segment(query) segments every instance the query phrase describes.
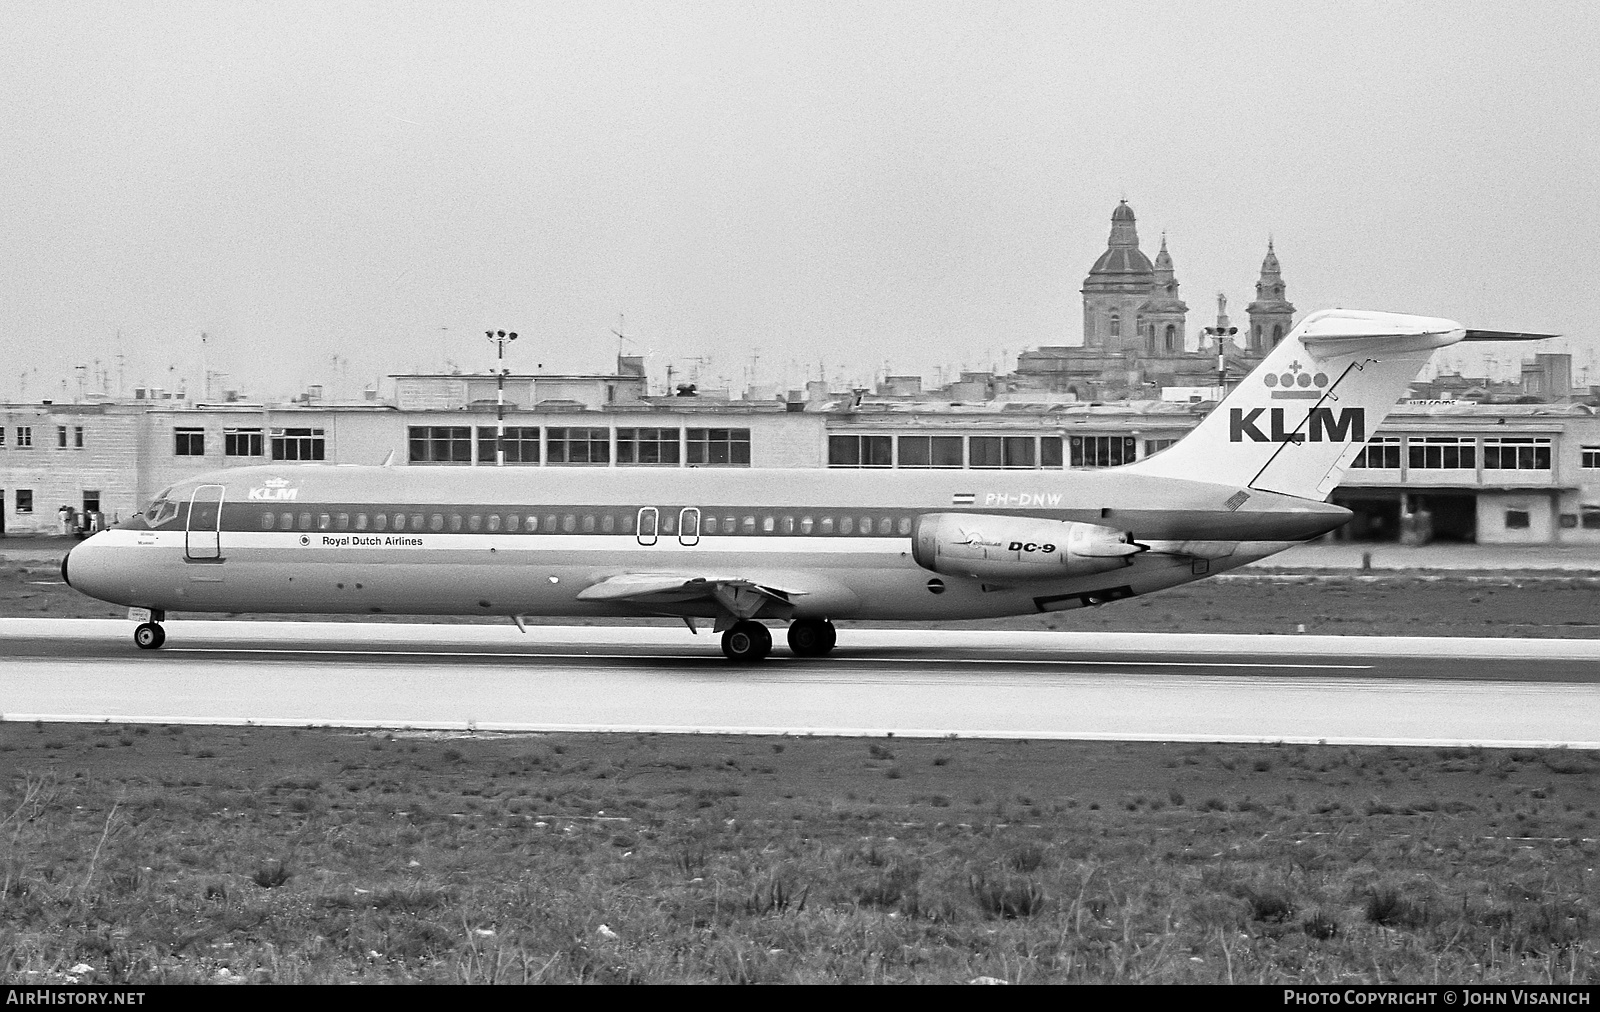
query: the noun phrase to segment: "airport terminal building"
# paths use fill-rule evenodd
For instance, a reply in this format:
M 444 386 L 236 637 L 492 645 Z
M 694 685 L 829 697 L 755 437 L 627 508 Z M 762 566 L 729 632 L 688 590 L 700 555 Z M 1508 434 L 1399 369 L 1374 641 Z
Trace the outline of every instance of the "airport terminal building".
M 925 391 L 918 376 L 889 376 L 873 390 L 831 391 L 821 382 L 784 395 L 730 399 L 684 388 L 652 397 L 641 358 L 619 356 L 615 373 L 600 375 L 512 375 L 504 378 L 503 466 L 530 468 L 530 481 L 557 480 L 563 467 L 687 467 L 937 469 L 1063 469 L 1113 467 L 1158 453 L 1181 438 L 1216 404 L 1219 335 L 1234 331 L 1220 296 L 1215 326 L 1192 333 L 1165 237 L 1154 263 L 1140 251 L 1133 210 L 1124 201 L 1113 211 L 1108 245 L 1083 281 L 1084 344 L 1025 350 L 1010 374 L 971 372 L 940 390 Z M 204 403 L 146 388 L 123 400 L 93 394 L 85 403 L 0 404 L 0 533 L 53 533 L 64 512 L 125 518 L 175 481 L 213 470 L 269 463 L 469 467 L 498 466 L 495 375 L 447 373 L 392 376 L 392 396 L 327 402 L 316 387 L 290 403 Z M 1600 422 L 1591 406 L 1574 400 L 1567 355 L 1535 355 L 1517 383 L 1446 374 L 1413 388 L 1419 400 L 1399 405 L 1374 434 L 1332 498 L 1357 514 L 1337 537 L 1364 540 L 1600 543 Z M 1269 242 L 1246 318 L 1233 339 L 1222 338 L 1220 357 L 1230 380 L 1245 376 L 1293 326 L 1293 312 L 1278 257 Z

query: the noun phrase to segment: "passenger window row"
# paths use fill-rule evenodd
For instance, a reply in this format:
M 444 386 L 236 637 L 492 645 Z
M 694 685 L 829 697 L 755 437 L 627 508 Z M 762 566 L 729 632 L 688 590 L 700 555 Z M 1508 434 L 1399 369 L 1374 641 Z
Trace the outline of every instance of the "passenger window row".
M 406 532 L 460 533 L 635 534 L 638 512 L 524 513 L 413 512 L 397 510 L 392 512 L 262 512 L 261 530 L 391 533 Z M 699 520 L 699 535 L 904 536 L 911 534 L 911 515 L 759 514 L 716 514 L 706 511 Z M 676 535 L 677 510 L 663 510 L 660 517 L 660 534 Z

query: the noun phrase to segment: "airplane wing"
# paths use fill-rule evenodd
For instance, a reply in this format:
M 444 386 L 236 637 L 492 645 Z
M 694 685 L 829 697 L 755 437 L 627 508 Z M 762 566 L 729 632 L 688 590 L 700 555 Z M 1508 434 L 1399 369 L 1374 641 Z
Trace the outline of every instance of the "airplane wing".
M 648 607 L 703 601 L 713 602 L 737 619 L 753 618 L 768 602 L 788 606 L 792 598 L 805 595 L 808 591 L 794 587 L 779 587 L 732 574 L 652 573 L 627 573 L 615 575 L 580 591 L 576 597 L 580 600 L 630 603 Z

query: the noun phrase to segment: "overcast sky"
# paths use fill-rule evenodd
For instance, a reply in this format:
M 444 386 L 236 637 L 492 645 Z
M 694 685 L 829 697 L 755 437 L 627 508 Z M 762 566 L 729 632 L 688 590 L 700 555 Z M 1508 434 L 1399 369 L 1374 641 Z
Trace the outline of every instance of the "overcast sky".
M 660 383 L 666 364 L 743 384 L 753 361 L 757 380 L 796 385 L 825 367 L 830 379 L 1012 365 L 1020 349 L 1081 342 L 1081 281 L 1107 239 L 1111 209 L 1126 196 L 1152 257 L 1165 230 L 1195 330 L 1211 320 L 1219 290 L 1241 324 L 1270 234 L 1300 312 L 1335 305 L 1444 315 L 1474 326 L 1562 331 L 1581 367 L 1593 357 L 1600 256 L 1599 15 L 1592 3 L 840 3 L 227 3 L 3 3 L 0 15 L 0 398 L 60 396 L 74 365 L 125 361 L 124 384 L 199 385 L 202 330 L 210 368 L 259 396 L 321 382 L 351 390 L 394 370 L 490 367 L 489 327 L 520 331 L 507 363 L 516 370 L 609 371 L 620 313 Z

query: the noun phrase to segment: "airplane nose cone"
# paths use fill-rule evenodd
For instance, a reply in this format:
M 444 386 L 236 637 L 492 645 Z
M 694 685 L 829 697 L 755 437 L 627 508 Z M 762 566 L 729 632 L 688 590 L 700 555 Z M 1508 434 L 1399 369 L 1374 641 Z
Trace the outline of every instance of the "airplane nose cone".
M 67 554 L 62 557 L 60 565 L 60 571 L 63 582 L 70 587 L 71 583 L 69 575 L 69 562 L 72 552 L 70 548 Z

